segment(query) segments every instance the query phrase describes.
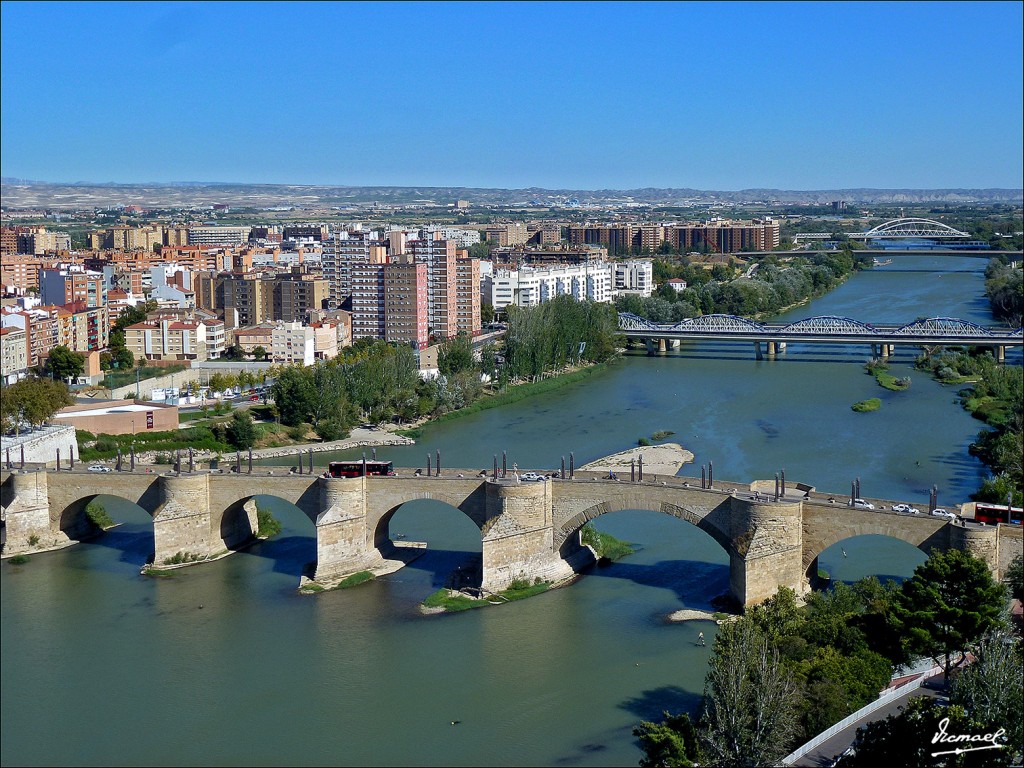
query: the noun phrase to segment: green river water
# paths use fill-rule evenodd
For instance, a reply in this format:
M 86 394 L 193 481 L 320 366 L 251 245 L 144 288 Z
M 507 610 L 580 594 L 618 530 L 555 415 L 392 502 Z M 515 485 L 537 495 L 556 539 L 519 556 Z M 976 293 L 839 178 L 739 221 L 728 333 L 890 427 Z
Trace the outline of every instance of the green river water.
M 639 546 L 637 553 L 609 567 L 595 568 L 570 587 L 502 607 L 441 616 L 421 616 L 417 604 L 480 548 L 478 529 L 459 512 L 438 502 L 410 502 L 394 517 L 391 532 L 430 543 L 426 554 L 407 568 L 358 588 L 305 597 L 296 593 L 300 571 L 315 555 L 313 523 L 289 504 L 265 497 L 285 526 L 281 535 L 223 560 L 179 571 L 170 579 L 138 575 L 152 548 L 152 525 L 139 507 L 105 496 L 118 527 L 92 542 L 32 558 L 28 565 L 0 565 L 0 640 L 2 644 L 0 755 L 3 764 L 166 765 L 221 764 L 465 765 L 635 765 L 641 756 L 630 730 L 640 720 L 698 706 L 715 625 L 707 622 L 665 623 L 664 615 L 684 607 L 704 608 L 728 587 L 727 556 L 710 537 L 685 522 L 649 511 L 623 511 L 599 518 L 598 527 Z M 578 464 L 636 445 L 636 439 L 664 429 L 697 456 L 681 473 L 699 476 L 701 463 L 714 461 L 716 481 L 768 478 L 784 467 L 788 479 L 845 495 L 854 477 L 861 477 L 862 494 L 925 503 L 930 485 L 938 484 L 941 504 L 965 501 L 984 473 L 966 449 L 981 427 L 956 404 L 956 392 L 911 369 L 916 349 L 898 349 L 892 373 L 914 378 L 908 392 L 888 393 L 861 371 L 868 349 L 794 346 L 777 360 L 757 362 L 750 345 L 702 344 L 652 357 L 637 352 L 581 382 L 544 396 L 427 428 L 416 446 L 377 450 L 400 466 L 418 466 L 439 449 L 447 466 L 487 468 L 503 449 L 521 467 L 552 469 L 572 450 Z M 844 286 L 787 317 L 834 314 L 872 322 L 898 322 L 939 315 L 991 323 L 982 293 L 984 259 L 896 255 L 892 265 L 854 276 Z M 909 544 L 881 537 L 859 537 L 825 551 L 818 562 L 837 579 L 852 580 L 868 574 L 903 578 L 925 558 Z M 849 405 L 870 396 L 883 399 L 881 411 L 856 415 Z M 695 645 L 699 630 L 709 638 L 707 648 Z

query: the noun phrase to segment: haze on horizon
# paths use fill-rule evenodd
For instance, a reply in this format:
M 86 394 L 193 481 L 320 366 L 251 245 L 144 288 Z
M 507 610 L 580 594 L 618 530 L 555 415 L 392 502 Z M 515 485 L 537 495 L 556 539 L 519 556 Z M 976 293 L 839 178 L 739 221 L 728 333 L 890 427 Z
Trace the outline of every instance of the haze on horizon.
M 1024 20 L 1021 3 L 111 3 L 3 3 L 0 7 L 0 170 L 2 176 L 51 182 L 169 183 L 184 180 L 243 184 L 578 189 L 690 188 L 699 190 L 950 189 L 1020 188 L 1024 170 Z M 61 40 L 59 56 L 40 52 L 38 40 Z

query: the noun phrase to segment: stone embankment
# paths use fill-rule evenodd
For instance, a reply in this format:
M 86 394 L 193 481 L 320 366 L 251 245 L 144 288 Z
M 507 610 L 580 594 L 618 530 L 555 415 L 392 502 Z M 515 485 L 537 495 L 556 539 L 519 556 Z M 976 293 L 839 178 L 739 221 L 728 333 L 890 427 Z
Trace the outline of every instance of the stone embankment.
M 346 450 L 351 448 L 415 444 L 415 440 L 386 430 L 356 428 L 349 437 L 341 440 L 267 448 L 252 449 L 253 458 L 295 457 L 300 451 L 305 458 L 310 451 L 317 453 Z M 193 455 L 196 462 L 206 462 L 219 456 L 223 461 L 234 461 L 235 454 L 231 452 L 226 454 L 203 450 L 196 450 Z M 136 462 L 144 464 L 154 464 L 158 455 L 167 456 L 168 451 L 156 451 L 136 453 Z M 249 452 L 243 451 L 243 456 L 247 457 Z M 188 453 L 186 448 L 182 453 Z

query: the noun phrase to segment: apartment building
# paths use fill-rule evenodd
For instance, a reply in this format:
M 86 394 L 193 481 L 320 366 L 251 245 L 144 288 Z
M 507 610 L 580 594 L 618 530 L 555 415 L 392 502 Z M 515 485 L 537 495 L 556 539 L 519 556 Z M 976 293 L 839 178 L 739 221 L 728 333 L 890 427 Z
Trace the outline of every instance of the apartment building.
M 83 353 L 104 350 L 109 346 L 109 332 L 111 325 L 107 306 L 89 307 L 81 302 L 73 302 L 62 307 L 42 308 L 56 313 L 58 325 L 58 334 L 57 343 L 73 351 Z
M 71 251 L 71 242 L 70 235 L 65 232 L 48 232 L 44 226 L 31 226 L 27 227 L 17 228 L 16 235 L 15 249 L 17 253 L 39 255 L 62 251 Z
M 94 250 L 111 249 L 121 251 L 132 251 L 136 250 L 153 251 L 156 246 L 164 244 L 164 228 L 159 225 L 142 227 L 117 226 L 90 233 L 89 240 L 90 248 Z
M 103 273 L 88 271 L 81 267 L 66 267 L 62 269 L 41 269 L 39 273 L 39 285 L 41 302 L 46 305 L 63 305 L 75 302 L 84 302 L 87 307 L 105 306 L 106 300 L 106 287 Z
M 309 316 L 310 310 L 323 309 L 329 297 L 329 289 L 327 281 L 314 275 L 294 273 L 279 275 L 272 278 L 273 318 L 288 322 L 302 322 Z
M 383 339 L 386 333 L 385 312 L 385 272 L 386 264 L 363 262 L 350 265 L 350 273 L 352 308 L 352 337 L 354 341 L 364 337 Z
M 19 328 L 25 332 L 29 367 L 35 368 L 41 364 L 49 354 L 50 350 L 59 344 L 58 337 L 58 324 L 57 313 L 52 309 L 34 308 L 29 310 L 15 311 L 4 311 L 0 317 L 0 325 L 4 328 Z
M 731 253 L 754 250 L 770 250 L 780 243 L 780 224 L 769 216 L 763 219 L 748 221 L 734 221 L 716 218 L 693 224 L 638 224 L 570 226 L 569 231 L 569 242 L 574 245 L 597 244 L 607 247 L 610 253 L 630 253 L 655 252 L 667 241 L 674 250 L 682 252 L 703 251 L 718 253 Z
M 428 284 L 427 265 L 422 263 L 401 262 L 388 264 L 384 268 L 384 322 L 385 326 L 383 338 L 390 342 L 411 344 L 415 349 L 421 349 L 429 344 L 428 306 Z
M 29 364 L 29 349 L 27 333 L 23 327 L 0 327 L 0 375 L 4 384 L 12 384 L 27 375 Z
M 356 264 L 383 264 L 387 261 L 388 241 L 378 239 L 375 232 L 337 232 L 323 244 L 321 258 L 323 278 L 328 281 L 328 300 L 330 309 L 337 309 L 352 293 L 352 267 Z
M 455 242 L 457 249 L 467 249 L 472 245 L 481 243 L 481 235 L 480 231 L 473 229 L 465 229 L 450 227 L 429 227 L 419 230 L 418 239 L 450 240 Z
M 612 263 L 614 290 L 618 293 L 634 293 L 648 298 L 654 291 L 653 269 L 653 261 L 644 259 L 631 259 Z
M 251 227 L 209 226 L 189 226 L 187 235 L 188 245 L 240 245 L 248 241 Z
M 455 242 L 447 240 L 424 239 L 411 241 L 407 245 L 408 253 L 416 263 L 424 263 L 427 267 L 428 291 L 428 322 L 431 334 L 441 340 L 457 335 L 457 264 Z
M 29 291 L 39 291 L 39 275 L 40 269 L 53 263 L 32 255 L 26 254 L 18 254 L 13 253 L 5 253 L 0 261 L 0 287 L 5 294 L 25 295 Z
M 598 265 L 585 264 L 536 267 L 524 266 L 516 270 L 497 269 L 493 275 L 491 303 L 495 310 L 499 311 L 511 304 L 523 307 L 535 306 L 560 295 L 570 295 L 579 300 L 587 299 L 598 302 L 612 301 L 614 294 L 612 265 L 608 264 Z
M 456 333 L 465 333 L 472 336 L 477 334 L 481 331 L 480 308 L 481 304 L 479 287 L 481 282 L 480 261 L 476 259 L 458 259 L 456 263 Z
M 483 239 L 493 243 L 500 247 L 519 245 L 525 244 L 530 238 L 526 223 L 520 222 L 487 226 L 483 231 Z
M 271 345 L 269 349 L 272 361 L 276 363 L 307 365 L 312 365 L 315 359 L 315 338 L 313 329 L 298 322 L 276 322 L 271 329 Z
M 185 320 L 174 317 L 159 317 L 129 326 L 125 329 L 125 345 L 137 359 L 158 360 L 192 360 L 201 361 L 217 359 L 222 356 L 225 346 L 225 336 L 224 323 L 218 320 L 200 319 Z

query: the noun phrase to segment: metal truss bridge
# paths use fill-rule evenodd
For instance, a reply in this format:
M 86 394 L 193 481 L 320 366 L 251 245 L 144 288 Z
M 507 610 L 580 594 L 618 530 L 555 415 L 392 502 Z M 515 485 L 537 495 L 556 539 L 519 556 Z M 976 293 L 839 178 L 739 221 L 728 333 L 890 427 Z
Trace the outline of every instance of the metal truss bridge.
M 871 324 L 849 318 L 836 316 L 817 316 L 785 324 L 762 323 L 738 316 L 714 314 L 691 318 L 672 324 L 658 324 L 630 313 L 619 313 L 618 327 L 625 337 L 663 342 L 694 341 L 699 340 L 768 342 L 770 354 L 788 342 L 825 343 L 858 343 L 882 346 L 882 355 L 887 355 L 897 343 L 916 345 L 975 345 L 996 347 L 998 359 L 1003 359 L 1006 346 L 1024 346 L 1023 329 L 1009 330 L 998 327 L 984 327 L 968 321 L 944 317 L 921 319 L 902 325 Z
M 967 241 L 972 238 L 971 234 L 960 231 L 940 222 L 921 218 L 899 218 L 881 224 L 866 232 L 858 233 L 850 233 L 846 236 L 852 240 L 899 239 L 918 239 Z M 831 240 L 834 233 L 797 233 L 794 238 L 795 242 L 811 240 Z

